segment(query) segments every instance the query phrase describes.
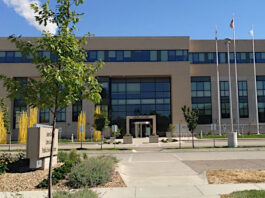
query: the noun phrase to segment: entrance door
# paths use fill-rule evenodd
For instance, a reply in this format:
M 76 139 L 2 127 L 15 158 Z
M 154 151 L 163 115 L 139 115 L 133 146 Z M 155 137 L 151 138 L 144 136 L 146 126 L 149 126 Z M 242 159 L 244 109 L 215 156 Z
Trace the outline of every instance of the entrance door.
M 131 119 L 130 122 L 130 132 L 132 136 L 136 138 L 147 137 L 151 135 L 152 133 L 152 119 Z

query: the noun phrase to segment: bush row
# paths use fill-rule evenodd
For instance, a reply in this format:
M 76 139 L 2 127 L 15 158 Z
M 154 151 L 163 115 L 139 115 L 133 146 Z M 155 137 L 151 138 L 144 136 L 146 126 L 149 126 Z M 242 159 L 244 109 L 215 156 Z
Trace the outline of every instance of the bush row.
M 61 166 L 57 168 L 55 168 L 52 174 L 52 184 L 54 185 L 58 183 L 61 180 L 65 179 L 66 175 L 71 172 L 71 168 L 77 164 L 81 162 L 80 156 L 74 148 L 69 154 L 65 152 L 59 152 L 58 155 L 58 160 L 59 162 L 63 162 L 65 163 Z M 48 179 L 44 179 L 35 187 L 39 188 L 48 188 Z
M 110 181 L 112 173 L 113 173 L 114 164 L 117 163 L 117 159 L 115 157 L 107 156 L 100 156 L 98 157 L 92 157 L 85 161 L 84 161 L 72 168 L 72 170 L 68 177 L 68 181 L 69 180 L 67 184 L 71 187 L 75 188 L 86 187 L 94 187 L 98 185 L 103 185 L 108 182 Z
M 73 193 L 67 192 L 57 192 L 53 194 L 53 198 L 98 198 L 97 194 L 89 189 L 84 189 L 82 190 L 81 190 L 77 192 Z

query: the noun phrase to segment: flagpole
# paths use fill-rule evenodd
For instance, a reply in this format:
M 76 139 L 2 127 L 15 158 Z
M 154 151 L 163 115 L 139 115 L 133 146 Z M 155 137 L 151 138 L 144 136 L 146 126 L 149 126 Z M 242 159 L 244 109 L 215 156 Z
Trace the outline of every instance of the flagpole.
M 237 127 L 239 133 L 240 130 L 240 121 L 239 108 L 238 93 L 238 87 L 237 72 L 237 63 L 236 48 L 235 33 L 235 25 L 234 25 L 233 29 L 233 33 L 234 47 L 234 52 L 235 68 L 235 77 L 236 93 L 236 106 L 237 118 L 237 122 L 238 126 Z M 234 19 L 234 13 L 233 16 L 233 23 L 235 24 Z
M 233 110 L 232 105 L 232 93 L 231 78 L 231 71 L 230 73 L 231 69 L 230 58 L 230 54 L 229 50 L 231 42 L 231 39 L 227 38 L 228 39 L 225 39 L 227 47 L 227 55 L 228 69 L 229 85 L 229 95 L 230 111 L 230 118 L 231 132 L 235 131 L 233 129 L 233 113 L 232 108 Z
M 221 115 L 220 100 L 220 90 L 219 75 L 219 65 L 218 50 L 218 44 L 217 29 L 217 25 L 216 28 L 216 38 L 215 36 L 216 44 L 216 70 L 217 86 L 217 95 L 218 111 L 218 116 L 219 132 L 219 136 L 223 135 L 222 134 L 221 129 Z
M 259 129 L 259 122 L 258 107 L 257 92 L 256 77 L 256 66 L 255 61 L 256 63 L 255 56 L 255 52 L 254 39 L 254 35 L 253 24 L 252 26 L 251 33 L 252 39 L 253 55 L 253 67 L 254 73 L 253 71 L 254 79 L 254 93 L 255 99 L 256 115 L 256 126 L 257 134 L 260 134 Z

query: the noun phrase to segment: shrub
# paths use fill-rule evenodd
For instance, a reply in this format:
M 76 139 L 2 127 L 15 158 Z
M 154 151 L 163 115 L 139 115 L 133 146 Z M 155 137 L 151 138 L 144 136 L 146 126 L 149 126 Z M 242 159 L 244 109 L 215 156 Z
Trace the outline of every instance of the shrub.
M 12 156 L 10 153 L 4 153 L 0 155 L 0 174 L 2 174 L 8 171 L 8 165 L 9 165 L 15 161 L 17 161 L 17 159 L 13 157 Z
M 67 152 L 61 151 L 59 151 L 57 157 L 58 157 L 58 161 L 60 162 L 64 162 L 68 159 L 68 155 Z
M 78 154 L 76 149 L 73 149 L 69 152 L 71 153 L 69 153 L 62 151 L 58 152 L 58 161 L 60 162 L 64 162 L 71 161 L 75 163 L 79 163 L 81 160 L 80 155 Z
M 53 198 L 98 198 L 97 194 L 91 190 L 89 189 L 85 189 L 81 190 L 77 192 L 73 193 L 65 192 L 57 192 L 53 194 Z
M 98 185 L 102 185 L 110 181 L 111 176 L 113 171 L 114 165 L 117 161 L 118 160 L 114 157 L 108 156 L 101 156 L 97 157 L 92 157 L 87 160 L 82 162 L 73 168 L 70 174 L 69 175 L 69 181 L 67 184 L 71 187 L 75 188 L 86 187 L 94 187 Z
M 88 157 L 86 153 L 83 153 L 83 159 L 86 160 L 88 159 Z
M 81 162 L 81 159 L 79 154 L 78 154 L 76 149 L 72 149 L 69 154 L 68 159 L 69 160 L 73 162 L 77 163 Z
M 60 180 L 65 179 L 66 175 L 71 172 L 71 169 L 75 163 L 75 162 L 69 160 L 67 161 L 61 166 L 57 168 L 55 168 L 52 174 L 52 183 L 53 185 L 57 184 Z M 46 179 L 43 180 L 35 187 L 40 188 L 47 188 L 48 186 L 48 180 Z

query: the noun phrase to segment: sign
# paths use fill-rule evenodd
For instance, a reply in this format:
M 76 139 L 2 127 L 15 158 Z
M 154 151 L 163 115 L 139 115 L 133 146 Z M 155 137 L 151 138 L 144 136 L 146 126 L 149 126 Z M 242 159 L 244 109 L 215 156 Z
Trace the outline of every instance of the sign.
M 42 158 L 49 157 L 50 153 L 51 142 L 52 138 L 52 128 L 40 127 L 34 127 L 28 129 L 27 142 L 27 158 L 34 159 L 38 159 Z M 58 129 L 55 129 L 54 139 L 53 154 L 53 155 L 57 155 L 58 151 Z
M 216 124 L 214 123 L 215 124 L 211 124 L 211 129 L 212 131 L 216 131 Z
M 95 130 L 94 129 L 93 127 L 90 127 L 90 131 L 91 133 Z
M 82 124 L 80 127 L 80 131 L 81 133 L 84 132 L 84 126 Z
M 182 129 L 182 125 L 180 124 L 178 124 L 178 127 L 179 133 Z
M 118 126 L 116 125 L 112 125 L 112 132 L 115 132 L 115 134 L 118 130 Z
M 223 130 L 226 131 L 226 127 L 227 128 L 225 123 L 223 126 Z

